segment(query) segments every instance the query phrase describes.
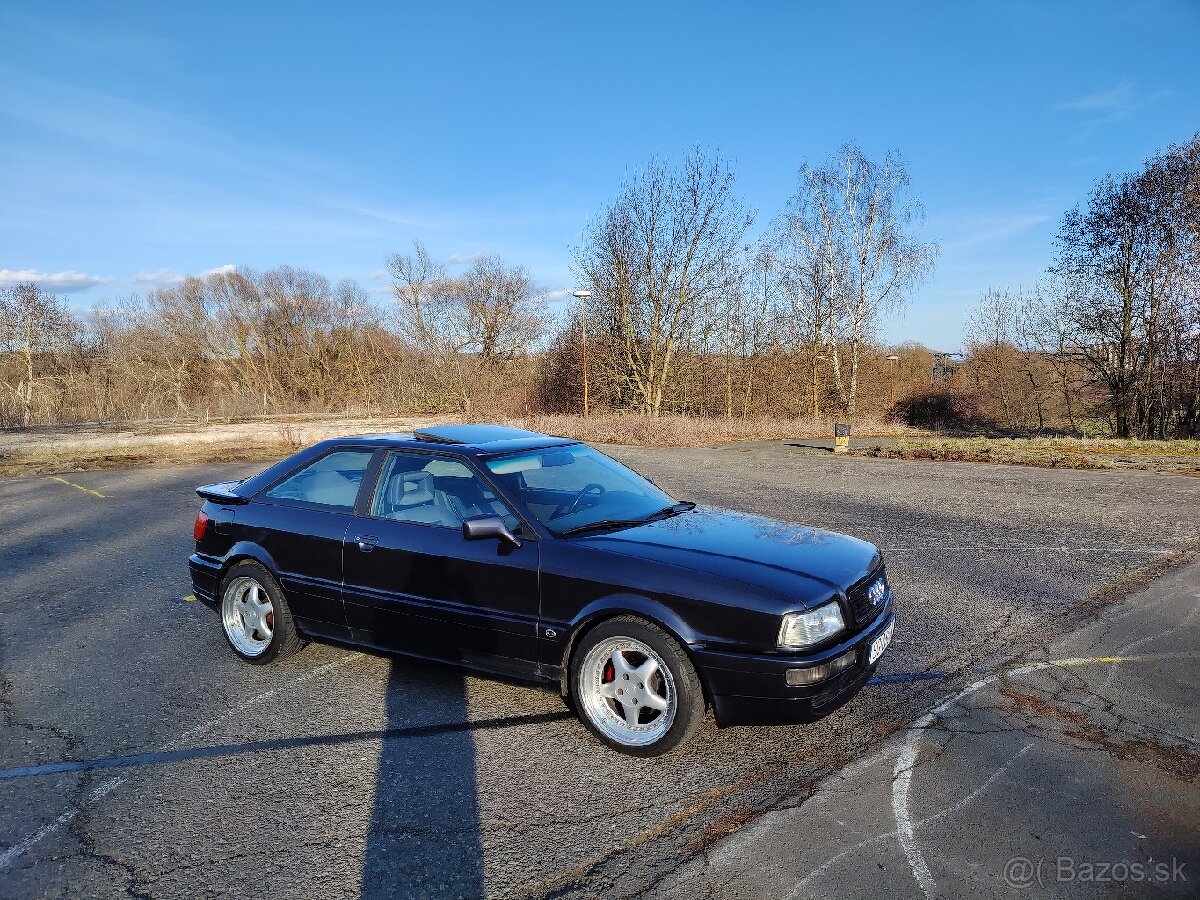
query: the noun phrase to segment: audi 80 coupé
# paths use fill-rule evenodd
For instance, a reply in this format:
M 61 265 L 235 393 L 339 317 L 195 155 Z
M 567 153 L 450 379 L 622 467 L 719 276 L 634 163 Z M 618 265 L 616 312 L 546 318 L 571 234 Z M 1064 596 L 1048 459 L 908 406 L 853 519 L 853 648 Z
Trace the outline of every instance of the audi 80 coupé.
M 718 725 L 802 723 L 823 717 L 850 699 L 870 677 L 894 632 L 892 595 L 879 551 L 869 543 L 832 532 L 676 500 L 627 467 L 579 442 L 496 425 L 455 425 L 401 434 L 348 437 L 321 442 L 244 481 L 203 486 L 190 567 L 195 596 L 218 612 L 228 645 L 245 661 L 260 664 L 297 652 L 309 639 L 351 644 L 556 684 L 589 730 L 612 748 L 644 757 L 668 751 L 692 736 L 710 705 Z

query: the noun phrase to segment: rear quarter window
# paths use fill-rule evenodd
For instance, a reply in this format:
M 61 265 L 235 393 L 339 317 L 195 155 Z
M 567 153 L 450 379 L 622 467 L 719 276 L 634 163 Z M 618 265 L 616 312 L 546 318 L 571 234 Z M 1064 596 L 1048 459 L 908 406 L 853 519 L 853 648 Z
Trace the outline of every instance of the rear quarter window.
M 298 471 L 264 493 L 265 498 L 303 503 L 333 510 L 352 511 L 366 470 L 374 453 L 368 450 L 349 451 L 337 451 L 324 456 Z

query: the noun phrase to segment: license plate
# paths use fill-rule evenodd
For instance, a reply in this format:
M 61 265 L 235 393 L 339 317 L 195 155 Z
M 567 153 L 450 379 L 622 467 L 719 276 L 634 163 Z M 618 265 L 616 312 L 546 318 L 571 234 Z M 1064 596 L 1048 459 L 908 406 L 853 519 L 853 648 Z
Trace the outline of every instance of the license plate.
M 874 664 L 880 657 L 890 644 L 893 636 L 894 628 L 894 622 L 888 625 L 886 630 L 871 642 L 868 655 L 868 665 Z

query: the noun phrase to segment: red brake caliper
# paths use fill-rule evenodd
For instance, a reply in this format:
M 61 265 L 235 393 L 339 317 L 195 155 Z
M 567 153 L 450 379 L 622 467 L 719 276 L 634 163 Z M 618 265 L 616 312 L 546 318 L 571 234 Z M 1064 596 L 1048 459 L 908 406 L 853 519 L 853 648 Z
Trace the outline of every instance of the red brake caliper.
M 611 659 L 606 662 L 602 679 L 603 683 L 610 683 L 615 681 L 615 668 Z

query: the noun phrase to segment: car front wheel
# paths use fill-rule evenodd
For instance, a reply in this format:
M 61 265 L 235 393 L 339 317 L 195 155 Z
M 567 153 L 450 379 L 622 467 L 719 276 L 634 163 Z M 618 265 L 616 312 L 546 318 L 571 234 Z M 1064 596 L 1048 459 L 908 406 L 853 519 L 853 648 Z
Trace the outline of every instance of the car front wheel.
M 584 635 L 572 658 L 572 691 L 576 708 L 586 726 L 603 742 L 620 752 L 646 757 L 668 752 L 688 740 L 702 723 L 705 708 L 701 684 L 692 663 L 678 642 L 659 627 L 637 617 L 623 616 L 603 622 Z
M 277 582 L 263 566 L 254 562 L 243 562 L 234 566 L 223 580 L 220 612 L 224 634 L 231 648 L 242 659 L 255 664 L 266 664 L 277 658 L 289 656 L 301 650 L 305 643 L 296 630 L 288 607 Z

